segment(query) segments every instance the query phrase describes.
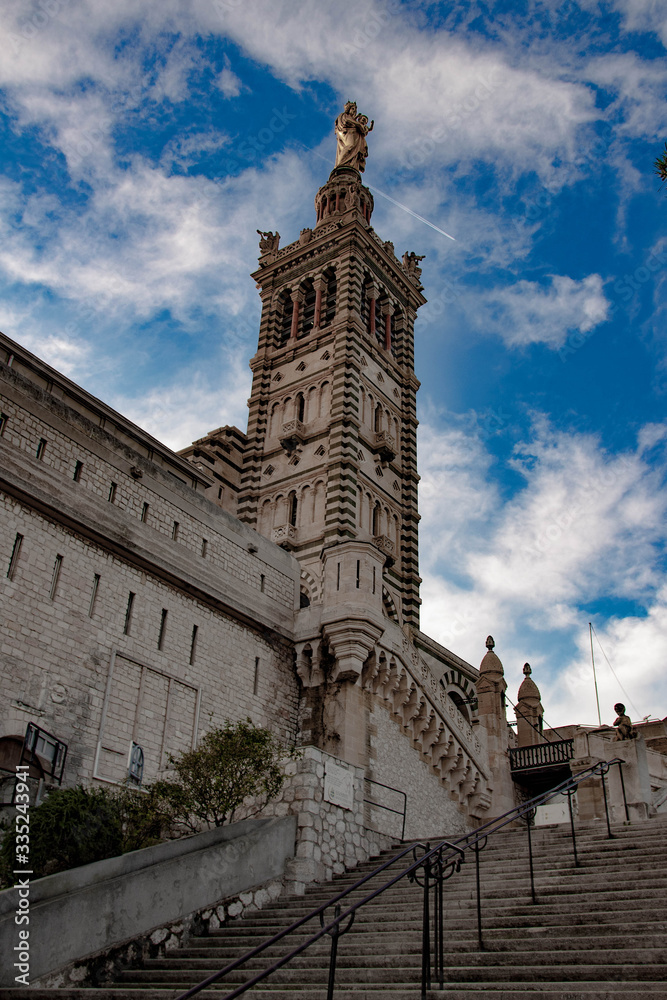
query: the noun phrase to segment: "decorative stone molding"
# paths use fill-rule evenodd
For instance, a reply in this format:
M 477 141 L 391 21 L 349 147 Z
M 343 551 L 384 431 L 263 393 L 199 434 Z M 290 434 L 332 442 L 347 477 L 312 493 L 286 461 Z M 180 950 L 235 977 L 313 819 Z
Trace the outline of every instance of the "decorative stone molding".
M 272 540 L 277 544 L 286 550 L 290 550 L 294 548 L 297 542 L 297 531 L 296 527 L 290 524 L 283 524 L 273 529 L 272 536 Z
M 279 440 L 282 447 L 289 456 L 304 440 L 306 435 L 305 425 L 299 419 L 293 419 L 283 423 L 281 432 L 279 436 Z
M 321 665 L 321 644 L 317 639 L 307 642 L 297 643 L 295 648 L 296 654 L 296 665 L 297 673 L 304 687 L 317 687 L 324 682 L 324 675 Z
M 483 769 L 481 747 L 473 730 L 438 684 L 428 665 L 402 634 L 400 643 L 393 642 L 393 650 L 377 647 L 367 660 L 362 675 L 362 686 L 387 704 L 391 714 L 411 737 L 413 743 L 438 775 L 454 800 L 478 816 L 488 807 L 492 799 L 488 790 L 489 777 Z M 388 634 L 383 637 L 383 644 L 392 640 Z
M 386 567 L 390 567 L 395 563 L 394 551 L 395 547 L 393 542 L 387 535 L 381 535 L 373 537 L 373 544 L 384 554 Z
M 373 449 L 379 455 L 381 462 L 390 462 L 394 460 L 396 456 L 395 438 L 389 432 L 382 430 L 374 433 L 373 444 Z
M 383 633 L 383 629 L 369 621 L 346 619 L 342 621 L 328 623 L 323 626 L 323 635 L 335 657 L 335 668 L 331 679 L 335 681 L 348 680 L 357 680 L 361 675 L 364 664 L 373 648 Z

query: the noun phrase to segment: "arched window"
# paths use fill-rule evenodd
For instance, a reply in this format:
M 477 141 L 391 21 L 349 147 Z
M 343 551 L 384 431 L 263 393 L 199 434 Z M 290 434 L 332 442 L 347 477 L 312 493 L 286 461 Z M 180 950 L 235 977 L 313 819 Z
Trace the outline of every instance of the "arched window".
M 297 523 L 298 505 L 298 501 L 296 492 L 292 492 L 289 496 L 288 510 L 289 514 L 289 524 L 295 527 Z
M 278 337 L 278 346 L 283 346 L 290 339 L 292 321 L 293 305 L 291 298 L 291 293 L 288 289 L 281 293 L 278 304 L 277 315 Z
M 295 403 L 296 403 L 295 409 L 296 411 L 296 419 L 302 422 L 304 421 L 305 413 L 305 401 L 303 393 L 299 392 L 296 397 Z
M 320 325 L 324 326 L 333 322 L 335 318 L 336 308 L 337 283 L 335 273 L 331 268 L 324 273 L 326 285 L 323 295 L 322 307 Z
M 312 331 L 314 322 L 316 294 L 312 279 L 307 279 L 302 288 L 304 295 L 304 300 L 302 308 L 302 318 L 298 335 L 300 338 L 307 336 Z
M 470 711 L 465 701 L 458 692 L 451 690 L 447 692 L 447 696 L 455 705 L 458 711 L 462 714 L 466 721 L 470 722 Z
M 372 532 L 373 536 L 379 536 L 381 533 L 381 510 L 380 503 L 376 502 L 373 508 L 372 525 Z
M 383 412 L 382 407 L 380 403 L 378 403 L 375 408 L 374 417 L 374 430 L 377 432 L 381 431 L 383 422 L 382 417 Z

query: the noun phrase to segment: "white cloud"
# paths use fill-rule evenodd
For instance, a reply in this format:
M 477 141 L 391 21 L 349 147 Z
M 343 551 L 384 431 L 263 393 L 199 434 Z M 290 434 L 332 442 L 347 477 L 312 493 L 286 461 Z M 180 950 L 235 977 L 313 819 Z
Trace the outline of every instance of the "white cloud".
M 660 37 L 665 45 L 667 45 L 667 17 L 663 0 L 612 0 L 614 7 L 623 14 L 623 27 L 627 32 L 642 31 L 652 31 Z
M 549 285 L 523 280 L 505 288 L 499 287 L 489 292 L 476 294 L 473 307 L 478 313 L 480 324 L 501 337 L 508 346 L 520 346 L 531 343 L 543 343 L 554 349 L 562 347 L 571 331 L 586 334 L 606 320 L 610 305 L 603 292 L 603 278 L 593 273 L 580 281 L 561 275 L 551 276 Z
M 608 455 L 593 436 L 555 431 L 544 419 L 536 420 L 530 439 L 516 448 L 515 466 L 525 484 L 504 502 L 491 478 L 490 458 L 476 430 L 422 428 L 420 433 L 421 513 L 422 628 L 477 666 L 484 651 L 484 637 L 492 631 L 512 682 L 520 680 L 520 666 L 526 659 L 540 667 L 548 717 L 559 722 L 581 720 L 575 679 L 589 669 L 580 635 L 594 616 L 588 609 L 601 599 L 628 601 L 647 610 L 645 616 L 613 616 L 598 629 L 614 668 L 645 714 L 663 708 L 645 704 L 649 690 L 667 692 L 662 676 L 667 619 L 663 553 L 667 539 L 664 477 L 667 466 L 648 466 L 641 457 L 642 443 L 655 439 L 655 430 L 648 429 L 637 452 L 618 456 Z M 639 651 L 645 662 L 635 684 L 636 656 Z M 572 655 L 571 645 L 582 649 Z
M 213 367 L 217 377 L 213 378 L 196 369 L 182 371 L 176 383 L 151 390 L 141 397 L 116 394 L 106 401 L 116 409 L 172 449 L 177 450 L 187 446 L 210 430 L 226 424 L 235 425 L 245 432 L 247 425 L 247 402 L 251 380 L 242 352 L 237 352 L 223 367 L 221 358 L 217 358 Z M 216 373 L 222 368 L 225 372 L 223 392 Z
M 225 57 L 225 64 L 221 72 L 216 79 L 216 85 L 227 99 L 239 96 L 242 92 L 243 86 L 242 82 L 238 76 L 232 70 L 228 57 Z

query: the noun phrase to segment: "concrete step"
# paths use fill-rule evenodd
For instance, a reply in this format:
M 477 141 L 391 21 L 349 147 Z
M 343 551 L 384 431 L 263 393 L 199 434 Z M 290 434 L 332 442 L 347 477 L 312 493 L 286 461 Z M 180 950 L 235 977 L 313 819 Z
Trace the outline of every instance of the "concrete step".
M 555 968 L 564 964 L 577 965 L 606 965 L 609 970 L 617 965 L 627 965 L 627 957 L 622 952 L 612 949 L 582 949 L 566 950 L 535 949 L 530 952 L 530 964 Z M 363 967 L 368 969 L 421 968 L 421 950 L 418 946 L 412 949 L 389 950 L 363 955 L 360 964 L 360 954 L 351 952 L 346 946 L 348 941 L 340 940 L 337 966 L 341 969 L 353 969 Z M 145 978 L 158 971 L 172 971 L 175 966 L 180 970 L 197 971 L 202 979 L 220 970 L 220 965 L 211 961 L 210 956 L 203 958 L 181 956 L 177 961 L 168 958 L 147 961 L 140 974 Z M 516 951 L 494 948 L 493 950 L 473 951 L 465 954 L 466 966 L 505 966 L 518 964 Z M 667 960 L 667 950 L 663 947 L 637 949 L 632 956 L 632 965 L 664 965 Z M 322 955 L 328 958 L 329 948 L 313 953 L 312 949 L 297 956 L 290 964 L 290 968 L 307 969 L 322 969 Z M 271 964 L 265 954 L 247 962 L 244 966 L 244 970 L 256 972 Z M 462 958 L 461 953 L 447 949 L 444 956 L 444 967 L 460 965 Z M 136 973 L 135 969 L 122 974 L 120 981 L 129 982 Z
M 599 981 L 611 978 L 617 981 L 656 981 L 664 977 L 665 968 L 663 963 L 649 963 L 641 965 L 618 962 L 612 966 L 608 963 L 588 963 L 552 965 L 510 963 L 503 965 L 496 963 L 486 965 L 445 965 L 445 982 L 477 982 L 481 983 L 524 982 L 575 983 L 579 981 Z M 377 967 L 359 966 L 350 969 L 339 963 L 336 972 L 336 982 L 342 985 L 369 984 L 376 988 L 382 985 L 420 983 L 422 965 L 416 961 L 412 966 Z M 120 978 L 119 983 L 135 986 L 142 984 L 153 988 L 159 985 L 187 989 L 218 970 L 203 970 L 174 969 L 170 970 L 137 970 Z M 298 968 L 292 963 L 275 971 L 271 976 L 271 984 L 312 985 L 326 983 L 328 972 L 327 962 L 318 967 Z M 230 987 L 244 983 L 262 969 L 256 968 L 251 970 L 239 969 L 226 974 L 225 983 Z
M 568 951 L 585 951 L 589 949 L 659 949 L 665 946 L 667 925 L 662 924 L 662 930 L 655 932 L 647 925 L 645 935 L 593 934 L 598 927 L 591 926 L 586 935 L 572 936 L 572 927 L 542 927 L 498 930 L 494 928 L 484 930 L 484 942 L 486 951 L 507 951 L 532 953 L 542 937 L 548 937 L 552 945 L 557 941 L 559 950 Z M 416 928 L 396 933 L 375 934 L 371 933 L 356 935 L 351 931 L 339 949 L 347 955 L 364 956 L 369 953 L 378 954 L 384 951 L 404 954 L 421 953 L 422 937 L 421 929 Z M 202 938 L 195 939 L 196 943 L 169 955 L 161 961 L 178 962 L 182 959 L 204 959 L 215 964 L 220 968 L 262 943 L 260 938 L 245 937 L 205 948 Z M 446 945 L 448 953 L 478 951 L 478 943 L 476 934 L 446 928 Z M 264 950 L 262 954 L 275 959 L 285 953 L 285 945 L 281 942 Z M 328 941 L 323 944 L 318 941 L 308 949 L 308 954 L 329 955 Z M 294 948 L 307 939 L 307 934 L 295 935 L 288 938 Z
M 667 1000 L 667 915 L 663 916 L 667 887 L 667 822 L 613 826 L 614 839 L 608 840 L 605 823 L 577 829 L 578 868 L 574 866 L 569 825 L 532 831 L 537 906 L 531 900 L 525 828 L 497 834 L 480 855 L 484 950 L 478 951 L 474 855 L 469 851 L 461 871 L 445 884 L 445 989 L 430 989 L 427 1000 L 641 1000 Z M 411 864 L 410 853 L 357 889 L 356 883 L 406 846 L 398 844 L 395 849 L 331 881 L 310 888 L 303 897 L 279 900 L 204 937 L 191 940 L 184 950 L 147 962 L 143 969 L 127 970 L 109 990 L 86 990 L 84 1000 L 171 1000 L 345 890 L 352 890 L 341 902 L 345 909 Z M 405 880 L 357 912 L 353 929 L 340 940 L 335 1000 L 418 1000 L 421 975 L 422 888 Z M 325 1000 L 330 943 L 328 938 L 318 942 L 252 990 L 253 1000 L 298 994 L 299 1000 Z M 202 994 L 202 1000 L 220 1000 L 228 991 L 307 940 L 320 926 L 316 917 Z M 80 990 L 44 991 L 32 989 L 30 1000 L 82 1000 Z M 18 1000 L 16 990 L 3 990 L 0 1000 Z
M 496 988 L 487 984 L 472 984 L 468 983 L 448 984 L 444 990 L 431 990 L 427 992 L 427 1000 L 485 1000 L 491 995 L 495 1000 L 641 1000 L 648 995 L 654 1000 L 666 1000 L 667 992 L 663 982 L 650 983 L 622 984 L 611 982 L 569 984 L 566 990 L 553 984 L 535 984 L 532 988 L 522 983 L 500 985 Z M 385 1000 L 418 1000 L 414 985 L 411 989 L 394 988 L 375 990 L 368 987 L 352 988 L 336 988 L 335 1000 L 378 1000 L 379 995 Z M 252 990 L 253 1000 L 271 1000 L 277 996 L 293 992 L 290 987 L 277 987 L 270 991 L 260 984 Z M 299 993 L 300 1000 L 326 1000 L 327 991 L 304 987 Z M 209 1000 L 214 994 L 201 993 L 204 1000 Z

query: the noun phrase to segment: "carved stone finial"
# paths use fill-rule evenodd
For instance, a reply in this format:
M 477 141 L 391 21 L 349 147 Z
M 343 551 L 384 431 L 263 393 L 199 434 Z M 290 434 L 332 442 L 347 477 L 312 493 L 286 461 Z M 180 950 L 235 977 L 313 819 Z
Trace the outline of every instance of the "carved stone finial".
M 486 640 L 486 647 L 487 651 L 482 659 L 479 670 L 481 674 L 495 674 L 502 678 L 504 672 L 502 662 L 494 651 L 495 643 L 493 636 L 489 635 Z
M 523 672 L 525 676 L 530 676 L 532 672 L 531 668 L 529 663 L 525 663 L 523 667 Z
M 357 107 L 356 102 L 348 101 L 342 113 L 337 116 L 334 129 L 337 141 L 335 168 L 342 167 L 352 167 L 360 172 L 364 172 L 368 149 L 366 138 L 367 134 L 373 129 L 374 121 L 369 122 L 367 116 L 357 113 Z

